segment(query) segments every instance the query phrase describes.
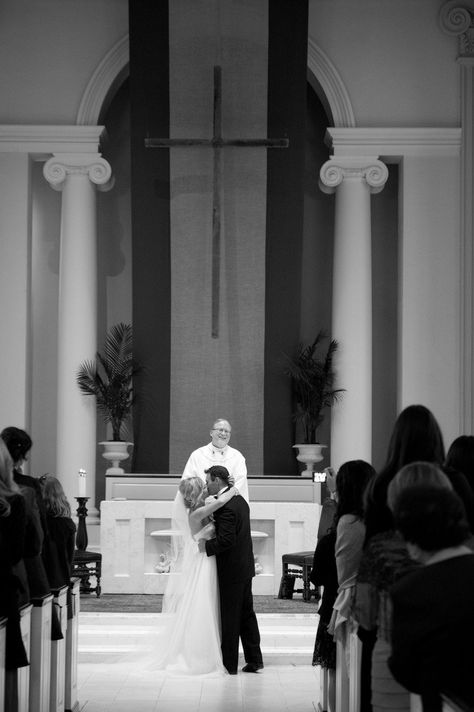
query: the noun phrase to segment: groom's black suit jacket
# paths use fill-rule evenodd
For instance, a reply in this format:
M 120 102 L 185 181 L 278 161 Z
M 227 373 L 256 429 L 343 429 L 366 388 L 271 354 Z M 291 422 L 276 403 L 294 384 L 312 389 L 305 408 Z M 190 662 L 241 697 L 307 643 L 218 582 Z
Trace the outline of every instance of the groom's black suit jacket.
M 206 552 L 209 557 L 215 554 L 219 581 L 231 583 L 251 579 L 255 574 L 254 560 L 251 536 L 249 507 L 245 499 L 241 495 L 236 495 L 221 508 L 214 512 L 214 517 L 216 529 L 216 538 L 206 542 Z

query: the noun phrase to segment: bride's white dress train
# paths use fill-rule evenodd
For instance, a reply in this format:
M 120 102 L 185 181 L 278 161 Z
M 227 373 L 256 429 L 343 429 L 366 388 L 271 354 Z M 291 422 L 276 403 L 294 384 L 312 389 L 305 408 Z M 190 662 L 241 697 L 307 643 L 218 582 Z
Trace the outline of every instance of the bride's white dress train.
M 162 649 L 158 651 L 157 669 L 163 669 L 172 674 L 185 675 L 224 675 L 228 674 L 222 663 L 220 628 L 220 613 L 218 583 L 215 557 L 199 552 L 197 541 L 201 538 L 209 539 L 214 537 L 214 525 L 210 522 L 192 537 L 187 523 L 187 529 L 184 533 L 182 557 L 180 565 L 180 572 L 169 575 L 179 577 L 177 581 L 171 581 L 170 591 L 165 594 L 163 605 L 163 615 L 167 618 L 165 632 L 160 638 Z

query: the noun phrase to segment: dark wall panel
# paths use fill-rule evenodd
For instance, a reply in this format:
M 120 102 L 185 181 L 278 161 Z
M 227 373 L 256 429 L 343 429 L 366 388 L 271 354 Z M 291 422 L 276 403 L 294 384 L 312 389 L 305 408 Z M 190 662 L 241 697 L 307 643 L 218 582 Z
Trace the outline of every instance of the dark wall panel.
M 145 149 L 144 137 L 169 137 L 169 98 L 168 1 L 131 0 L 129 14 L 130 36 L 131 157 L 132 195 L 134 354 L 143 367 L 136 381 L 138 400 L 134 410 L 134 443 L 133 471 L 139 473 L 167 473 L 169 469 L 170 338 L 170 279 L 169 153 L 167 149 Z
M 304 170 L 307 45 L 307 0 L 272 0 L 269 4 L 269 62 L 268 137 L 289 137 L 289 149 L 268 150 L 268 184 L 265 327 L 264 474 L 269 475 L 288 475 L 297 473 L 295 457 L 291 447 L 294 443 L 294 430 L 290 415 L 292 410 L 290 383 L 282 373 L 282 352 L 292 352 L 299 340 L 301 262 L 304 196 Z

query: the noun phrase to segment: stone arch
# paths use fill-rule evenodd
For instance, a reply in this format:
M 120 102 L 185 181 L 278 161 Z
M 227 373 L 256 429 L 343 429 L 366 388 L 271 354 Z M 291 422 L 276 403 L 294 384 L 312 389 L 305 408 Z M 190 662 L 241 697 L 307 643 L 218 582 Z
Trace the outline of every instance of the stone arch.
M 108 106 L 116 90 L 129 74 L 129 39 L 127 34 L 112 47 L 99 64 L 93 74 L 84 92 L 77 115 L 76 125 L 97 125 Z M 309 37 L 308 46 L 308 79 L 324 106 L 335 127 L 355 127 L 355 119 L 348 93 L 337 70 L 323 51 Z
M 308 80 L 318 96 L 332 122 L 334 127 L 355 127 L 355 119 L 349 96 L 342 80 L 336 69 L 327 56 L 310 37 L 308 43 Z
M 76 121 L 76 125 L 98 125 L 117 89 L 127 77 L 129 73 L 129 38 L 127 34 L 112 47 L 99 64 L 90 79 L 82 97 L 78 111 Z

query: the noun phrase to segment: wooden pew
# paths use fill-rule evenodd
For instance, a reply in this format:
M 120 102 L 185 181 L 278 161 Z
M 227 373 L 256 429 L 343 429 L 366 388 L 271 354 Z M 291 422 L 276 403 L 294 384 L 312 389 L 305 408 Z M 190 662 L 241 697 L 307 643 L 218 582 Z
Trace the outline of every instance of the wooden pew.
M 63 639 L 51 642 L 51 678 L 50 701 L 50 712 L 65 712 L 65 679 L 66 657 L 67 617 L 67 594 L 68 586 L 64 586 L 52 591 L 53 595 L 53 603 L 56 607 L 63 635 Z
M 5 692 L 5 675 L 6 653 L 6 630 L 7 618 L 0 618 L 0 709 L 4 710 Z
M 349 634 L 347 653 L 341 642 L 337 640 L 336 649 L 336 712 L 359 712 L 360 708 L 360 677 L 361 655 L 361 643 L 355 631 Z
M 5 709 L 9 712 L 29 712 L 29 687 L 30 667 L 26 666 L 21 668 L 6 671 L 5 680 L 6 691 L 5 696 Z M 28 659 L 30 659 L 30 644 L 31 616 L 32 604 L 26 604 L 20 608 L 20 626 L 23 642 Z
M 72 578 L 70 585 L 72 616 L 67 622 L 66 645 L 65 695 L 65 706 L 66 712 L 78 712 L 79 706 L 77 693 L 78 679 L 78 634 L 80 603 L 80 578 Z
M 30 683 L 29 698 L 30 712 L 49 712 L 50 704 L 51 654 L 51 629 L 53 594 L 48 594 L 31 600 L 33 606 L 31 616 L 31 643 L 30 666 Z

